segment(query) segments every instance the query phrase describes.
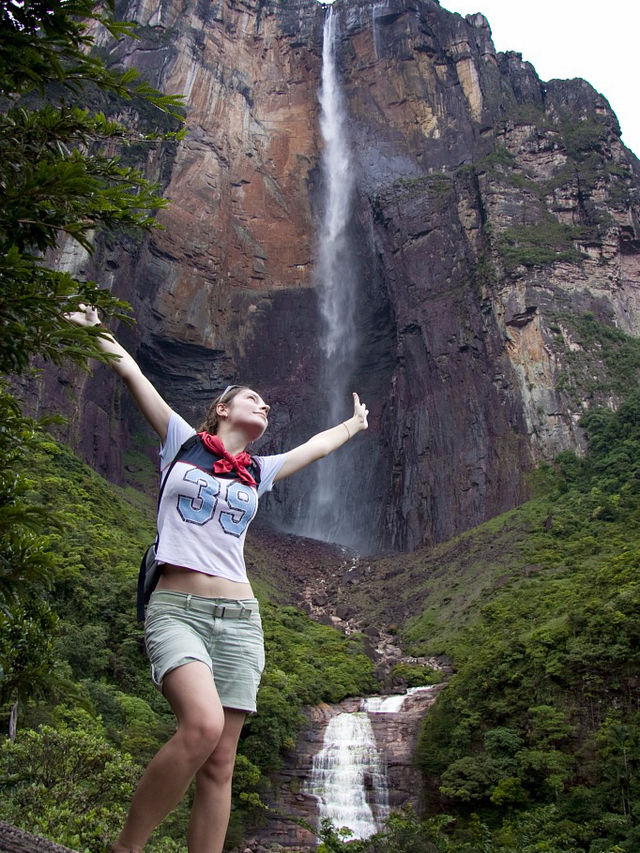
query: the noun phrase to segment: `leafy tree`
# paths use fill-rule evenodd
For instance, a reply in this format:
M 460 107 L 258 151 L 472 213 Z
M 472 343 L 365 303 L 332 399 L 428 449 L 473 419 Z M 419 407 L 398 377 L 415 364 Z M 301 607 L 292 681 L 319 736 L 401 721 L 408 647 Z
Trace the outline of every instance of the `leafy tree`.
M 598 757 L 604 782 L 611 791 L 614 801 L 619 798 L 620 809 L 625 816 L 630 816 L 637 803 L 640 793 L 640 783 L 638 771 L 640 767 L 640 729 L 638 717 L 628 722 L 622 722 L 619 714 L 610 713 L 597 733 Z
M 113 1 L 65 0 L 54 4 L 38 0 L 0 0 L 0 281 L 0 377 L 25 373 L 35 356 L 58 363 L 66 358 L 84 365 L 88 356 L 103 358 L 96 343 L 100 330 L 83 328 L 67 322 L 64 315 L 83 302 L 97 305 L 107 316 L 125 316 L 125 304 L 94 282 L 80 281 L 52 266 L 50 253 L 64 240 L 74 241 L 91 253 L 96 237 L 105 230 L 154 227 L 154 211 L 167 203 L 140 170 L 124 164 L 114 152 L 130 146 L 166 144 L 180 135 L 179 98 L 164 95 L 138 79 L 136 70 L 114 71 L 93 49 L 96 29 L 105 28 L 114 39 L 134 35 L 132 24 L 115 21 Z M 6 382 L 0 384 L 0 664 L 2 700 L 14 702 L 43 687 L 53 628 L 41 598 L 56 568 L 44 531 L 54 525 L 49 508 L 25 501 L 27 482 L 23 474 L 40 426 L 24 416 Z M 151 105 L 159 115 L 168 114 L 173 126 L 162 130 L 133 128 L 120 119 L 109 119 L 101 109 L 87 109 L 80 102 L 111 104 L 115 113 L 126 100 L 134 107 Z M 30 653 L 19 657 L 12 653 L 9 640 L 29 618 Z M 31 660 L 42 663 L 37 678 Z M 24 607 L 38 618 L 26 617 Z
M 0 612 L 7 616 L 9 606 L 23 602 L 32 596 L 34 589 L 39 589 L 46 583 L 53 566 L 52 556 L 47 549 L 47 542 L 38 534 L 42 523 L 42 514 L 39 508 L 27 504 L 24 499 L 28 488 L 27 481 L 16 472 L 26 446 L 31 444 L 37 431 L 37 424 L 22 415 L 18 403 L 0 382 L 0 498 Z
M 11 739 L 15 737 L 17 726 L 17 715 L 19 703 L 27 697 L 45 693 L 56 683 L 56 658 L 52 633 L 57 621 L 49 606 L 43 601 L 36 601 L 27 606 L 15 606 L 0 613 L 0 647 L 5 651 L 2 657 L 2 678 L 0 682 L 0 709 L 9 710 L 9 723 L 8 734 Z
M 13 741 L 6 740 L 0 747 L 0 787 L 2 791 L 0 815 L 5 820 L 28 826 L 33 831 L 52 838 L 73 849 L 105 850 L 123 820 L 139 769 L 129 756 L 121 753 L 106 741 L 99 722 L 74 708 L 73 715 L 63 713 L 54 726 L 44 726 L 37 730 L 25 730 Z M 73 716 L 73 725 L 65 717 Z
M 112 148 L 173 138 L 178 134 L 178 98 L 163 95 L 144 83 L 136 83 L 136 70 L 116 73 L 91 51 L 94 38 L 90 23 L 104 27 L 115 37 L 133 34 L 132 25 L 113 20 L 113 2 L 74 0 L 58 3 L 0 1 L 0 93 L 6 107 L 0 118 L 0 374 L 23 372 L 35 354 L 57 361 L 67 357 L 83 363 L 88 354 L 99 355 L 94 332 L 66 322 L 63 315 L 84 301 L 96 305 L 108 314 L 121 314 L 125 305 L 93 282 L 81 282 L 47 264 L 46 251 L 55 248 L 62 237 L 71 238 L 91 252 L 96 231 L 127 227 L 151 228 L 154 224 L 153 211 L 167 203 L 139 170 L 121 164 Z M 78 105 L 80 97 L 91 100 L 96 92 L 110 97 L 147 102 L 176 116 L 176 129 L 162 133 L 152 131 L 145 133 Z

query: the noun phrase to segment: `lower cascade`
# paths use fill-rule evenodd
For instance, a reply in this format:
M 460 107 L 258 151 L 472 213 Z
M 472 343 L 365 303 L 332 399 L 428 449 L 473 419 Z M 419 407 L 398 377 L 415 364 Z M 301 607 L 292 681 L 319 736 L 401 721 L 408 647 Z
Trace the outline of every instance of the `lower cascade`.
M 370 715 L 399 713 L 407 696 L 420 692 L 435 696 L 438 687 L 413 688 L 402 695 L 368 697 L 362 700 L 358 711 L 340 713 L 332 718 L 325 729 L 322 748 L 313 757 L 310 779 L 306 791 L 317 799 L 319 821 L 328 817 L 337 828 L 347 827 L 355 838 L 365 839 L 381 830 L 390 811 L 386 759 L 384 753 L 377 745 Z
M 365 839 L 376 833 L 389 813 L 385 762 L 376 744 L 370 720 L 366 712 L 340 713 L 330 721 L 325 731 L 322 748 L 314 758 L 308 792 L 317 797 L 319 818 L 328 818 L 338 827 L 348 827 L 355 837 Z
M 434 691 L 434 686 L 425 686 L 421 687 L 409 688 L 404 694 L 395 694 L 387 696 L 374 696 L 363 699 L 361 705 L 361 710 L 371 713 L 396 713 L 400 712 L 407 697 L 414 695 L 418 693 L 432 694 Z

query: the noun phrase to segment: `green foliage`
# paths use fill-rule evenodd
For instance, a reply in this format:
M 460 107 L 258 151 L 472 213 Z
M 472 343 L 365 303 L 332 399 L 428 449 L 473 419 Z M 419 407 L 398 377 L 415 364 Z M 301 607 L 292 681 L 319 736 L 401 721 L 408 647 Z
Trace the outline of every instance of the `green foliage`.
M 34 441 L 37 431 L 35 422 L 23 416 L 16 401 L 6 390 L 4 385 L 0 382 L 0 459 L 4 463 L 0 467 L 0 613 L 8 614 L 7 607 L 27 600 L 48 583 L 53 565 L 53 560 L 47 549 L 47 541 L 40 535 L 41 513 L 24 501 L 29 486 L 18 471 L 21 456 Z
M 319 853 L 525 853 L 524 848 L 514 846 L 507 848 L 492 845 L 488 828 L 475 815 L 461 827 L 450 815 L 441 815 L 421 820 L 409 809 L 402 813 L 393 813 L 388 819 L 384 830 L 365 840 L 351 839 L 349 830 L 337 829 L 324 819 L 318 834 L 320 842 L 318 849 Z M 525 852 L 533 853 L 533 848 Z M 546 851 L 552 848 L 539 848 Z
M 513 169 L 516 164 L 516 158 L 503 146 L 497 146 L 494 150 L 474 163 L 475 170 L 480 173 L 487 171 L 494 173 L 500 171 Z
M 322 701 L 337 702 L 348 696 L 368 694 L 375 691 L 378 686 L 371 661 L 364 654 L 362 638 L 353 635 L 347 639 L 330 627 L 312 622 L 303 612 L 291 607 L 278 607 L 268 604 L 263 609 L 267 666 L 258 696 L 258 714 L 248 719 L 240 748 L 261 770 L 272 770 L 280 765 L 281 756 L 293 747 L 298 730 L 305 719 L 302 713 L 303 704 L 317 704 Z
M 130 25 L 116 23 L 106 11 L 113 9 L 113 2 L 98 3 L 94 0 L 67 0 L 59 5 L 38 0 L 19 4 L 11 0 L 1 0 L 0 5 L 0 23 L 4 32 L 0 50 L 0 87 L 3 92 L 23 93 L 36 87 L 43 91 L 45 84 L 54 81 L 65 82 L 72 87 L 96 76 L 100 79 L 105 72 L 102 63 L 94 61 L 86 52 L 93 42 L 84 22 L 88 20 L 98 21 L 108 28 L 114 36 L 132 31 Z
M 91 51 L 94 37 L 88 24 L 104 26 L 113 36 L 131 35 L 132 26 L 112 19 L 112 4 L 77 0 L 56 4 L 33 2 L 22 4 L 1 0 L 0 91 L 4 108 L 0 116 L 0 375 L 22 374 L 36 355 L 58 363 L 66 358 L 85 365 L 88 355 L 103 358 L 98 347 L 99 330 L 82 328 L 68 322 L 64 315 L 83 302 L 95 304 L 107 314 L 122 316 L 126 305 L 92 282 L 82 282 L 47 265 L 47 251 L 56 248 L 60 237 L 71 239 L 90 251 L 95 233 L 101 229 L 153 227 L 153 211 L 166 203 L 140 171 L 121 165 L 112 151 L 135 139 L 136 143 L 173 139 L 179 131 L 178 99 L 160 94 L 145 83 L 137 83 L 135 69 L 116 73 Z M 37 447 L 38 425 L 23 416 L 20 407 L 3 382 L 0 391 L 0 661 L 5 675 L 1 684 L 2 713 L 55 681 L 52 642 L 55 624 L 43 597 L 50 586 L 56 562 L 53 551 L 61 536 L 49 508 L 55 504 L 29 502 L 27 471 Z M 138 133 L 121 122 L 79 105 L 94 90 L 123 101 L 135 98 L 175 117 L 172 131 Z M 23 640 L 15 641 L 19 629 Z
M 123 140 L 125 130 L 116 122 L 107 120 L 103 114 L 91 115 L 88 110 L 64 104 L 57 108 L 47 104 L 34 113 L 21 106 L 8 111 L 3 117 L 0 150 L 4 181 L 3 205 L 0 215 L 0 232 L 4 237 L 5 251 L 14 245 L 21 253 L 30 246 L 42 252 L 56 243 L 59 233 L 68 234 L 90 252 L 92 245 L 91 234 L 97 226 L 108 228 L 127 226 L 151 227 L 154 222 L 147 210 L 166 205 L 166 201 L 154 196 L 154 189 L 139 172 L 119 165 L 118 159 L 101 154 L 88 155 L 82 150 L 98 141 Z
M 0 817 L 6 821 L 27 827 L 30 831 L 50 837 L 75 850 L 103 851 L 120 829 L 139 769 L 128 755 L 122 753 L 107 741 L 98 721 L 74 709 L 73 713 L 64 715 L 73 718 L 73 724 L 63 717 L 57 720 L 55 726 L 43 726 L 36 730 L 22 731 L 15 741 L 6 741 L 0 745 Z
M 504 123 L 513 122 L 517 125 L 532 125 L 542 132 L 554 129 L 554 122 L 550 115 L 547 114 L 542 107 L 530 102 L 521 103 L 517 102 L 510 106 L 508 115 L 508 119 Z
M 527 267 L 539 266 L 561 261 L 574 261 L 579 259 L 580 255 L 573 243 L 581 237 L 581 229 L 560 222 L 549 214 L 541 221 L 534 225 L 515 225 L 504 230 L 498 237 L 497 248 L 502 258 L 506 270 L 511 271 L 521 265 Z
M 15 716 L 17 709 L 16 705 L 31 696 L 46 695 L 56 684 L 55 671 L 57 662 L 53 638 L 57 619 L 46 602 L 36 600 L 22 606 L 13 606 L 0 613 L 0 713 L 8 717 L 12 709 Z
M 334 827 L 329 819 L 323 817 L 318 833 L 319 844 L 318 849 L 318 853 L 344 853 L 344 851 L 349 851 L 349 853 L 364 853 L 366 846 L 366 842 L 361 840 L 352 838 L 353 832 L 346 827 L 342 827 L 338 828 Z
M 265 630 L 265 646 L 272 666 L 282 672 L 291 672 L 291 661 L 296 659 L 299 663 L 294 674 L 298 682 L 296 692 L 304 704 L 316 704 L 320 701 L 338 702 L 348 696 L 359 695 L 376 689 L 378 683 L 373 674 L 373 664 L 365 654 L 361 635 L 352 635 L 345 637 L 332 628 L 312 621 L 301 611 L 293 607 L 275 608 L 267 605 L 266 614 L 269 620 Z
M 91 251 L 95 235 L 102 230 L 130 228 L 149 229 L 154 225 L 153 211 L 166 203 L 140 171 L 121 164 L 113 151 L 134 141 L 151 145 L 174 139 L 180 132 L 179 99 L 156 92 L 131 69 L 121 72 L 110 69 L 92 49 L 96 30 L 102 26 L 114 37 L 132 36 L 132 25 L 113 20 L 113 3 L 73 0 L 57 3 L 0 1 L 0 95 L 3 105 L 0 121 L 0 376 L 24 373 L 36 355 L 52 361 L 73 360 L 84 365 L 89 356 L 101 357 L 97 331 L 69 324 L 64 315 L 83 302 L 97 304 L 106 314 L 122 316 L 125 305 L 93 282 L 82 282 L 49 266 L 48 261 L 62 236 Z M 52 609 L 48 594 L 55 584 L 84 568 L 81 556 L 68 550 L 84 507 L 76 506 L 73 518 L 51 512 L 60 496 L 50 474 L 39 483 L 33 479 L 35 467 L 47 449 L 38 424 L 23 416 L 20 407 L 3 382 L 0 392 L 0 697 L 2 716 L 10 712 L 13 726 L 17 707 L 36 697 L 79 694 L 68 677 L 77 673 L 59 655 L 68 622 Z M 158 115 L 171 114 L 172 127 L 141 132 L 84 105 L 96 91 L 113 100 L 113 113 L 122 115 L 122 102 L 151 104 Z M 85 657 L 101 654 L 100 642 L 109 638 L 85 626 L 84 635 L 73 639 L 87 642 Z M 118 661 L 127 658 L 126 639 L 120 641 Z M 97 550 L 91 570 L 101 564 L 102 554 Z M 126 560 L 127 549 L 122 547 L 120 560 Z M 74 646 L 79 657 L 82 645 Z
M 391 676 L 394 683 L 400 682 L 408 688 L 418 687 L 436 684 L 440 683 L 443 679 L 442 672 L 431 667 L 417 664 L 401 663 L 394 665 L 391 671 Z
M 605 123 L 594 118 L 575 121 L 566 120 L 561 123 L 560 128 L 562 137 L 567 155 L 573 158 L 580 159 L 593 152 L 600 152 L 609 134 L 609 128 Z
M 84 749 L 96 736 L 107 745 L 115 762 L 133 762 L 140 769 L 173 731 L 173 717 L 164 699 L 151 683 L 143 651 L 141 627 L 135 622 L 135 584 L 140 554 L 154 533 L 154 509 L 150 500 L 142 511 L 138 494 L 132 503 L 128 490 L 108 484 L 67 449 L 42 434 L 33 440 L 24 497 L 37 512 L 55 503 L 55 518 L 47 517 L 44 530 L 55 566 L 50 592 L 40 598 L 42 611 L 0 621 L 0 653 L 4 654 L 6 677 L 0 684 L 4 715 L 18 694 L 22 707 L 16 745 L 26 738 L 33 751 L 45 735 L 47 744 L 60 728 L 61 714 L 54 703 L 67 697 L 66 725 Z M 280 765 L 284 753 L 291 748 L 304 718 L 303 705 L 370 693 L 378 688 L 371 661 L 364 655 L 362 637 L 345 637 L 331 627 L 315 624 L 298 609 L 261 602 L 267 649 L 267 664 L 258 698 L 259 713 L 249 719 L 242 736 L 234 779 L 231 836 L 242 840 L 244 822 L 262 810 L 261 796 L 269 785 L 267 773 Z M 119 822 L 126 798 L 104 801 L 115 812 L 112 820 L 92 807 L 78 813 L 64 809 L 64 788 L 54 784 L 54 805 L 47 799 L 40 823 L 30 821 L 40 783 L 28 771 L 20 786 L 6 787 L 6 806 L 0 817 L 42 832 L 66 845 L 83 844 L 94 853 Z M 155 853 L 177 850 L 185 831 L 187 803 L 158 830 L 149 849 Z M 100 786 L 110 764 L 92 766 Z M 90 718 L 80 708 L 80 696 L 98 718 Z
M 640 340 L 625 333 L 616 327 L 602 322 L 591 311 L 580 315 L 562 311 L 554 318 L 567 326 L 573 340 L 580 347 L 567 350 L 562 341 L 565 370 L 557 385 L 559 390 L 563 390 L 580 400 L 586 396 L 615 394 L 623 398 L 629 392 L 629 383 L 640 378 Z
M 480 812 L 490 840 L 486 850 L 556 850 L 560 851 L 633 850 L 637 840 L 640 809 L 640 723 L 633 691 L 640 671 L 640 396 L 634 393 L 617 411 L 594 410 L 581 421 L 590 449 L 583 458 L 565 452 L 558 458 L 554 489 L 534 501 L 538 508 L 530 517 L 545 520 L 530 529 L 522 556 L 538 568 L 528 577 L 516 576 L 486 602 L 478 618 L 459 635 L 453 650 L 458 672 L 425 718 L 417 757 L 426 775 L 440 786 L 431 799 L 431 808 L 446 808 L 455 818 L 461 851 L 467 842 L 472 812 Z
M 460 168 L 457 173 L 490 174 L 492 183 L 502 185 L 508 194 L 515 197 L 515 191 L 528 212 L 528 221 L 496 229 L 495 240 L 490 240 L 492 247 L 502 259 L 505 273 L 511 274 L 521 266 L 529 268 L 548 265 L 559 261 L 578 262 L 582 257 L 579 245 L 591 242 L 600 244 L 607 233 L 618 227 L 610 209 L 628 210 L 633 184 L 629 168 L 612 159 L 610 144 L 612 129 L 606 122 L 595 117 L 577 121 L 573 118 L 547 114 L 533 105 L 511 105 L 505 123 L 528 124 L 536 126 L 541 134 L 562 140 L 567 158 L 544 180 L 531 171 L 505 148 L 500 146 L 472 164 Z M 582 199 L 580 223 L 569 225 L 558 221 L 556 194 L 561 188 L 564 194 L 579 195 Z M 491 223 L 484 228 L 486 236 L 491 238 Z
M 88 354 L 100 357 L 95 331 L 68 324 L 63 315 L 83 302 L 97 305 L 108 315 L 122 316 L 125 305 L 92 282 L 81 282 L 48 266 L 42 253 L 57 246 L 60 237 L 69 237 L 91 252 L 96 230 L 133 227 L 147 229 L 154 225 L 153 212 L 167 203 L 139 170 L 120 164 L 113 147 L 174 138 L 179 131 L 178 98 L 163 95 L 144 83 L 136 83 L 137 71 L 114 72 L 91 49 L 94 40 L 87 23 L 92 20 L 119 36 L 132 35 L 132 24 L 115 22 L 108 8 L 113 4 L 79 0 L 59 4 L 28 3 L 21 7 L 9 2 L 0 3 L 3 37 L 0 49 L 0 93 L 8 107 L 0 114 L 0 321 L 0 373 L 23 372 L 34 354 L 58 361 L 65 357 L 84 363 Z M 119 99 L 113 110 L 119 112 L 122 102 L 135 98 L 175 117 L 173 130 L 141 132 L 80 105 L 94 89 Z
M 21 252 L 16 245 L 10 245 L 0 258 L 0 327 L 2 331 L 0 338 L 0 374 L 23 374 L 33 357 L 41 356 L 55 363 L 70 359 L 84 364 L 88 356 L 104 359 L 97 347 L 98 330 L 79 327 L 66 321 L 63 315 L 76 309 L 79 303 L 99 303 L 102 310 L 113 316 L 121 316 L 125 304 L 108 294 L 101 293 L 93 282 L 78 282 L 68 274 L 43 267 L 41 258 L 29 252 Z

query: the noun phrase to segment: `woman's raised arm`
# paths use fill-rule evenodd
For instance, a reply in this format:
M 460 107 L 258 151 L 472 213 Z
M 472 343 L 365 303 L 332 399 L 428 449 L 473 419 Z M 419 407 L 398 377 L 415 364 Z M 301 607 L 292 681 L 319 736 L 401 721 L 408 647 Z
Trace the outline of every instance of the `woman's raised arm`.
M 162 442 L 165 442 L 171 409 L 152 384 L 144 375 L 134 358 L 105 330 L 105 334 L 98 337 L 98 344 L 103 352 L 116 356 L 110 363 L 111 367 L 124 381 L 145 418 L 159 436 Z M 80 305 L 80 310 L 66 315 L 68 320 L 82 326 L 101 326 L 96 309 L 91 306 Z
M 344 444 L 357 433 L 368 428 L 367 416 L 369 412 L 365 404 L 360 402 L 358 394 L 353 392 L 354 410 L 353 416 L 337 425 L 315 435 L 303 444 L 287 452 L 284 464 L 274 479 L 274 482 L 283 479 L 319 459 L 326 456 Z

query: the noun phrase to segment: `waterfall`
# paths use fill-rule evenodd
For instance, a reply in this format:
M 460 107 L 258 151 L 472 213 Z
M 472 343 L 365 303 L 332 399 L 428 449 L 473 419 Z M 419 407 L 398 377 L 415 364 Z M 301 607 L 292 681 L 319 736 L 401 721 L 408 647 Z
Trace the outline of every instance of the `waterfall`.
M 375 58 L 380 59 L 380 49 L 379 32 L 377 20 L 386 9 L 388 9 L 388 3 L 384 0 L 381 2 L 374 2 L 371 7 L 372 25 L 372 32 Z
M 442 686 L 441 684 L 408 689 L 405 693 L 387 696 L 373 696 L 362 699 L 357 711 L 340 713 L 331 718 L 325 730 L 322 747 L 313 757 L 310 780 L 304 788 L 317 799 L 319 820 L 328 817 L 337 828 L 348 827 L 355 837 L 365 839 L 381 830 L 390 812 L 386 760 L 383 752 L 377 745 L 370 715 L 385 725 L 384 719 L 375 715 L 404 713 L 404 700 L 417 694 L 425 694 L 421 707 L 430 707 Z M 395 762 L 399 756 L 396 750 Z
M 405 697 L 404 695 L 394 695 L 390 696 L 380 696 L 370 697 L 362 701 L 362 710 L 368 713 L 396 713 L 400 711 Z
M 321 86 L 319 93 L 321 135 L 324 143 L 321 163 L 324 197 L 318 241 L 318 257 L 316 269 L 316 282 L 321 318 L 320 348 L 322 360 L 318 395 L 322 409 L 326 416 L 325 426 L 333 425 L 351 414 L 351 391 L 350 382 L 356 350 L 355 317 L 355 289 L 356 279 L 352 248 L 349 239 L 349 226 L 353 208 L 354 172 L 347 132 L 347 114 L 337 72 L 335 55 L 336 19 L 333 8 L 329 7 L 324 21 Z M 315 487 L 308 496 L 305 517 L 298 524 L 296 533 L 328 541 L 341 541 L 340 529 L 349 531 L 351 526 L 340 498 L 346 491 L 339 486 L 344 479 L 344 460 L 332 455 L 317 466 Z
M 347 826 L 357 838 L 367 838 L 376 833 L 389 813 L 388 794 L 384 761 L 376 745 L 372 728 L 367 712 L 340 713 L 331 719 L 325 731 L 322 749 L 314 756 L 309 790 L 318 800 L 319 818 L 327 817 L 339 828 Z
M 405 699 L 410 696 L 420 693 L 434 694 L 438 692 L 440 688 L 437 684 L 406 689 L 406 693 L 386 696 L 373 696 L 362 700 L 361 706 L 361 710 L 370 713 L 396 713 L 401 712 Z

